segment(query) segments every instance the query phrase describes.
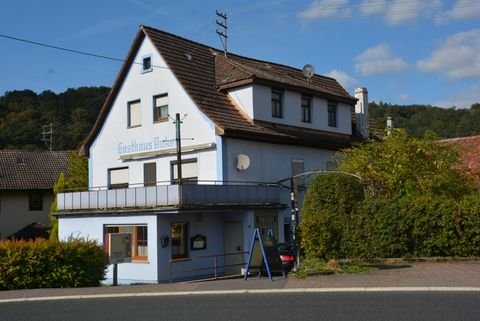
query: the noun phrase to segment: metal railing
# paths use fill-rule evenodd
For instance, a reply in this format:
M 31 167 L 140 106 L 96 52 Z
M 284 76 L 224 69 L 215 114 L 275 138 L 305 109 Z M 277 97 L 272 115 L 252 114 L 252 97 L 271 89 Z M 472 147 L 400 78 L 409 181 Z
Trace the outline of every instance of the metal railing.
M 206 204 L 214 205 L 219 204 L 254 204 L 267 203 L 280 204 L 280 186 L 276 184 L 258 183 L 245 182 L 234 184 L 230 182 L 226 184 L 218 184 L 218 182 L 211 181 L 206 184 L 159 185 L 149 186 L 142 186 L 117 189 L 109 189 L 93 188 L 87 191 L 79 191 L 60 193 L 57 196 L 57 208 L 59 211 L 115 209 L 122 208 L 152 208 L 166 206 L 191 205 Z
M 211 255 L 193 257 L 182 259 L 170 259 L 169 282 L 172 283 L 175 275 L 184 275 L 184 279 L 188 278 L 191 279 L 205 278 L 212 279 L 218 279 L 220 275 L 225 276 L 225 268 L 236 267 L 240 267 L 239 272 L 241 271 L 241 267 L 245 267 L 246 261 L 246 255 L 250 252 L 234 252 L 236 253 L 231 253 Z M 202 261 L 207 262 L 206 266 L 195 268 L 177 270 L 173 269 L 175 265 L 189 262 L 194 266 L 198 265 L 190 262 L 197 262 Z M 235 256 L 239 255 L 241 259 L 241 263 L 229 264 L 225 264 L 225 257 L 230 256 Z M 230 276 L 241 275 L 241 273 L 233 274 Z M 195 272 L 195 276 L 191 274 Z M 207 264 L 209 260 L 211 263 Z

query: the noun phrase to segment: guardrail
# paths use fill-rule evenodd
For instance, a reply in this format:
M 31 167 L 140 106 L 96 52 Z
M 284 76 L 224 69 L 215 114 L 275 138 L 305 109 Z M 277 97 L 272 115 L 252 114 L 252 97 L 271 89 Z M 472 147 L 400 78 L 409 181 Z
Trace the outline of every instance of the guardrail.
M 57 196 L 57 209 L 61 211 L 115 209 L 122 208 L 150 208 L 167 206 L 210 204 L 210 205 L 221 204 L 258 204 L 263 203 L 280 204 L 280 192 L 281 188 L 277 185 L 267 184 L 220 185 L 208 184 L 185 184 L 183 185 L 163 185 L 135 187 L 119 189 L 104 189 L 59 193 Z
M 237 252 L 233 253 L 229 253 L 223 254 L 211 255 L 192 257 L 184 259 L 174 259 L 170 260 L 169 282 L 172 283 L 174 279 L 174 275 L 183 275 L 186 277 L 190 277 L 186 274 L 190 274 L 198 272 L 198 276 L 208 277 L 217 280 L 220 274 L 224 275 L 225 268 L 234 267 L 245 267 L 246 261 L 246 255 L 250 252 Z M 207 262 L 207 266 L 199 268 L 185 269 L 178 270 L 174 270 L 174 265 L 182 263 L 197 261 L 202 261 L 211 261 L 211 266 Z M 236 255 L 241 256 L 241 263 L 231 264 L 225 264 L 225 256 L 234 256 Z M 205 275 L 200 273 L 205 272 Z M 195 277 L 190 275 L 191 278 Z M 208 271 L 212 271 L 209 274 Z M 238 274 L 232 274 L 233 276 Z M 237 275 L 241 275 L 240 273 Z

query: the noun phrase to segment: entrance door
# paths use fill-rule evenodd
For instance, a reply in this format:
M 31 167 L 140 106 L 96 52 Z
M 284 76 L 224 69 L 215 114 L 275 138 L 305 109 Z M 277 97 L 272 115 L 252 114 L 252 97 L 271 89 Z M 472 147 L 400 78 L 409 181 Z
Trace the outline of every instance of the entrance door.
M 235 275 L 240 274 L 243 267 L 244 260 L 245 254 L 236 254 L 244 251 L 243 246 L 243 233 L 242 222 L 233 221 L 231 222 L 224 222 L 224 237 L 225 263 L 225 275 Z

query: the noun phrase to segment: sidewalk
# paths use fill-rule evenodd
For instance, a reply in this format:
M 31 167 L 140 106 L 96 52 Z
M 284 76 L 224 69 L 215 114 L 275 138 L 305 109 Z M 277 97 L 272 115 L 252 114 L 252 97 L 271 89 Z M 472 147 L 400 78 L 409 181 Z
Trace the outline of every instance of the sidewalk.
M 410 263 L 379 265 L 378 269 L 365 274 L 347 274 L 316 276 L 311 276 L 305 279 L 297 279 L 294 275 L 287 278 L 279 277 L 274 277 L 272 282 L 267 278 L 229 279 L 183 283 L 142 285 L 107 286 L 91 288 L 44 289 L 0 291 L 0 303 L 5 302 L 86 298 L 116 297 L 129 296 L 149 296 L 236 293 L 312 292 L 367 291 L 480 291 L 480 261 L 467 261 L 465 262 L 439 263 Z

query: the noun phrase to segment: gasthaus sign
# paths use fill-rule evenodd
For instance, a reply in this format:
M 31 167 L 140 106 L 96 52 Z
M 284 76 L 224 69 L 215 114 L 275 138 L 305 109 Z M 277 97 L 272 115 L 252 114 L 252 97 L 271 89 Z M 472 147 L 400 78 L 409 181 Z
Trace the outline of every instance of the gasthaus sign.
M 112 233 L 108 235 L 110 239 L 109 246 L 110 244 L 109 250 L 110 264 L 126 263 L 132 261 L 132 233 Z

